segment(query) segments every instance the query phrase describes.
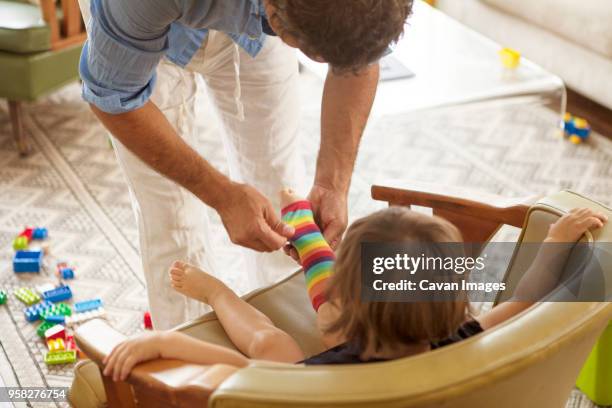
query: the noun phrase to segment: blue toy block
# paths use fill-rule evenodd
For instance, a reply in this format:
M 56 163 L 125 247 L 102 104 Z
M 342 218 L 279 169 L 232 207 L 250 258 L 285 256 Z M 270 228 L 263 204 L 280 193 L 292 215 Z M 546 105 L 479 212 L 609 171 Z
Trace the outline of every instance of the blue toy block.
M 48 232 L 47 228 L 35 228 L 33 231 L 32 235 L 32 239 L 38 240 L 42 240 L 47 238 L 48 236 Z
M 102 303 L 101 299 L 91 299 L 93 300 L 88 300 L 75 303 L 73 307 L 75 313 L 80 313 L 89 311 L 97 309 L 101 307 L 102 307 Z
M 64 324 L 65 322 L 65 316 L 63 315 L 50 315 L 52 316 L 48 316 L 43 319 L 47 322 L 50 322 L 56 324 Z
M 73 296 L 69 286 L 61 286 L 51 290 L 47 291 L 43 293 L 43 299 L 53 302 L 57 302 L 69 299 Z
M 67 280 L 70 279 L 74 279 L 74 270 L 71 268 L 64 268 L 60 269 L 60 277 Z
M 53 303 L 46 300 L 43 301 L 35 305 L 28 307 L 24 309 L 24 314 L 27 321 L 32 322 L 40 319 L 40 315 L 45 311 L 53 307 Z
M 13 264 L 14 272 L 18 273 L 27 272 L 40 272 L 42 264 L 43 252 L 40 250 L 26 251 L 28 250 L 18 250 L 15 254 L 13 260 Z

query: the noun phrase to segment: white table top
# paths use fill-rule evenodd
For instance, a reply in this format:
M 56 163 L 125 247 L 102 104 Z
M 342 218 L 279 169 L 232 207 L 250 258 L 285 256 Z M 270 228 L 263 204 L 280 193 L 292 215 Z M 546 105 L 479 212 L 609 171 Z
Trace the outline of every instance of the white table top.
M 514 70 L 508 70 L 502 66 L 498 53 L 502 47 L 491 40 L 463 25 L 420 0 L 416 0 L 414 6 L 413 14 L 408 20 L 403 38 L 399 41 L 391 55 L 401 61 L 405 66 L 416 74 L 413 78 L 384 81 L 379 84 L 377 96 L 373 109 L 373 115 L 389 114 L 514 97 L 527 97 L 548 94 L 564 95 L 564 85 L 562 80 L 523 57 L 520 66 Z M 300 62 L 319 77 L 324 78 L 327 72 L 327 64 L 316 63 L 300 53 Z

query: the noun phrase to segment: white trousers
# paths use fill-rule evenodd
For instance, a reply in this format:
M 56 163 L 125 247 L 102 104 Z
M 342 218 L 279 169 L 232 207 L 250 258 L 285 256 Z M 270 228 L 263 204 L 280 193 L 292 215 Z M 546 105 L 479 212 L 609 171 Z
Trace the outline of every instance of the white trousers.
M 282 187 L 291 187 L 303 192 L 304 168 L 298 145 L 299 100 L 297 86 L 298 71 L 295 52 L 276 38 L 268 37 L 263 48 L 256 58 L 252 58 L 223 34 L 211 31 L 207 41 L 184 70 L 165 60 L 158 68 L 158 80 L 152 99 L 184 140 L 196 149 L 201 135 L 195 133 L 197 76 L 201 75 L 206 85 L 210 101 L 216 107 L 222 125 L 217 132 L 223 140 L 228 159 L 231 178 L 254 186 L 280 210 L 277 194 Z M 220 277 L 225 273 L 242 274 L 241 279 L 248 279 L 251 288 L 265 284 L 298 267 L 281 251 L 271 254 L 260 254 L 243 248 L 247 267 L 242 271 L 228 271 L 215 262 L 215 255 L 211 250 L 211 232 L 204 204 L 185 189 L 159 174 L 124 147 L 118 140 L 114 140 L 116 154 L 128 182 L 134 209 L 137 216 L 142 263 L 147 285 L 149 303 L 155 329 L 167 329 L 200 315 L 206 310 L 203 305 L 171 290 L 167 271 L 173 260 L 182 260 L 195 264 Z M 205 159 L 207 152 L 200 152 Z

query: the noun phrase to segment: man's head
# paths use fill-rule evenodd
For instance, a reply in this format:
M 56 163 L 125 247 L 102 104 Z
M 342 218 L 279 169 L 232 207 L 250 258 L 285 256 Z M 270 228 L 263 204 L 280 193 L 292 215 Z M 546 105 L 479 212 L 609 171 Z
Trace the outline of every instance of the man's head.
M 413 0 L 265 0 L 265 5 L 271 27 L 287 45 L 299 48 L 309 57 L 322 62 L 328 62 L 336 71 L 356 71 L 379 59 L 390 44 L 397 41 L 403 32 L 404 24 L 411 11 Z

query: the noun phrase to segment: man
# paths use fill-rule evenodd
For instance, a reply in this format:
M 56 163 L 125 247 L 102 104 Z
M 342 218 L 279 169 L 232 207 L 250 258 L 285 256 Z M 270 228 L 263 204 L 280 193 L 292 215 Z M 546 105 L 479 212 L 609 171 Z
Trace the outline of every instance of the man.
M 331 64 L 322 100 L 321 141 L 314 183 L 308 194 L 326 239 L 335 248 L 347 224 L 347 194 L 358 146 L 375 94 L 378 78 L 378 60 L 401 33 L 413 0 L 92 0 L 88 29 L 89 37 L 81 56 L 80 70 L 83 81 L 83 96 L 101 122 L 112 134 L 117 156 L 128 181 L 139 222 L 140 247 L 152 316 L 156 329 L 167 329 L 201 313 L 200 305 L 181 297 L 170 289 L 166 269 L 177 258 L 214 271 L 207 220 L 202 202 L 218 212 L 233 243 L 252 249 L 249 276 L 261 285 L 265 272 L 280 264 L 267 253 L 281 249 L 294 230 L 280 222 L 276 194 L 281 187 L 299 188 L 303 172 L 298 149 L 297 61 L 291 47 L 300 48 L 308 57 Z M 194 149 L 198 136 L 194 133 L 196 77 L 201 74 L 224 127 L 231 180 L 215 169 Z

